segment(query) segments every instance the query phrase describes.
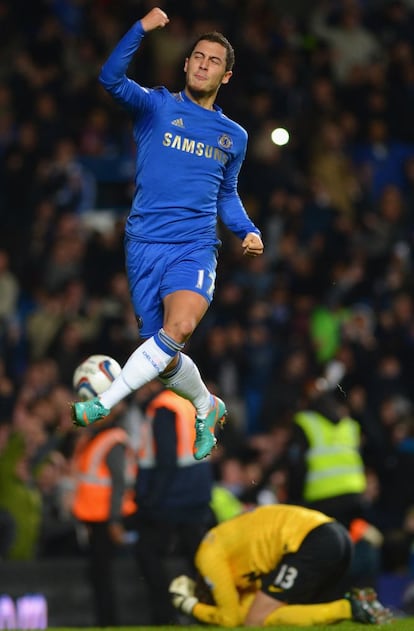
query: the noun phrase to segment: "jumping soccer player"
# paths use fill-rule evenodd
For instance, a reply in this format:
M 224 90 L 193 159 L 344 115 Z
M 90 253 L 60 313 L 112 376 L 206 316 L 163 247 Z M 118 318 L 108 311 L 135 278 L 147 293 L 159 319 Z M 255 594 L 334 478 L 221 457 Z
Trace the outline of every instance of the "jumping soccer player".
M 205 314 L 213 297 L 219 242 L 216 232 L 217 216 L 240 239 L 243 253 L 250 256 L 262 255 L 263 247 L 260 232 L 247 215 L 237 191 L 238 175 L 246 153 L 247 133 L 242 127 L 225 116 L 215 101 L 220 86 L 230 81 L 235 54 L 230 43 L 220 32 L 210 32 L 198 38 L 184 64 L 185 86 L 181 92 L 172 93 L 163 87 L 151 89 L 141 86 L 124 74 L 145 33 L 167 26 L 170 18 L 159 8 L 153 8 L 123 36 L 102 68 L 100 79 L 103 86 L 131 115 L 134 127 L 133 133 L 137 148 L 135 192 L 130 213 L 126 223 L 126 265 L 131 295 L 143 342 L 132 354 L 108 390 L 91 401 L 72 403 L 73 420 L 76 425 L 85 426 L 107 416 L 114 405 L 147 382 L 158 376 L 169 389 L 192 401 L 196 411 L 196 436 L 193 456 L 198 460 L 208 456 L 216 443 L 214 428 L 228 414 L 224 402 L 209 392 L 195 364 L 183 351 L 186 343 Z

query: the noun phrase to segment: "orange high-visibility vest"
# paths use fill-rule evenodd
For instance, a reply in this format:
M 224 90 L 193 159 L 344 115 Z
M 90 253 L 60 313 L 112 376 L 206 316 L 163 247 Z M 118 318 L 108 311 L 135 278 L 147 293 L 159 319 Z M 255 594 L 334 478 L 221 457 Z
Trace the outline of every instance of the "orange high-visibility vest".
M 122 515 L 127 516 L 135 512 L 137 507 L 134 498 L 134 487 L 137 469 L 135 454 L 128 448 L 129 440 L 127 433 L 122 428 L 109 428 L 102 431 L 93 438 L 81 449 L 79 454 L 75 454 L 75 466 L 77 470 L 77 482 L 72 510 L 76 518 L 83 521 L 99 522 L 108 520 L 110 515 L 110 507 L 112 488 L 112 482 L 109 468 L 106 463 L 107 454 L 117 444 L 126 445 L 125 459 L 125 474 L 126 488 L 123 499 L 122 508 Z
M 149 404 L 146 411 L 145 417 L 140 424 L 140 447 L 138 451 L 139 468 L 153 468 L 156 463 L 156 447 L 152 429 L 152 423 L 158 408 L 166 408 L 175 413 L 175 421 L 177 441 L 177 466 L 185 466 L 197 464 L 193 456 L 193 445 L 195 438 L 195 422 L 196 412 L 194 407 L 191 402 L 181 397 L 169 390 L 165 390 L 156 396 Z

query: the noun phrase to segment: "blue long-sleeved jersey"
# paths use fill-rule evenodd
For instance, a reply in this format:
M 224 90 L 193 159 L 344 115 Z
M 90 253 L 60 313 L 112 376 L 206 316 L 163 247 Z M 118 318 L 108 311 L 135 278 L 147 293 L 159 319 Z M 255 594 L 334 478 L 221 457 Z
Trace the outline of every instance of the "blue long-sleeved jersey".
M 172 93 L 163 87 L 151 89 L 143 87 L 126 76 L 128 66 L 144 35 L 140 20 L 121 39 L 102 68 L 99 79 L 105 89 L 131 113 L 133 120 L 133 132 L 137 147 L 135 193 L 126 226 L 126 235 L 139 241 L 169 243 L 193 242 L 217 245 L 216 226 L 218 214 L 226 226 L 242 240 L 248 232 L 260 233 L 247 215 L 237 191 L 238 175 L 246 153 L 247 133 L 242 127 L 224 115 L 216 104 L 213 110 L 208 110 L 191 101 L 184 92 Z

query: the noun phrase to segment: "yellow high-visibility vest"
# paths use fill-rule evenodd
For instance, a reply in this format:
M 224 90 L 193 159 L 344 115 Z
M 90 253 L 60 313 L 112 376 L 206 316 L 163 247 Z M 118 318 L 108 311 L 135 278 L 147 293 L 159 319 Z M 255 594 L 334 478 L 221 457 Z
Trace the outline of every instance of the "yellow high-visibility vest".
M 320 414 L 312 411 L 306 411 L 295 414 L 295 421 L 303 430 L 309 442 L 309 448 L 306 455 L 307 465 L 307 474 L 304 489 L 304 498 L 307 502 L 311 502 L 351 493 L 360 493 L 365 490 L 366 484 L 363 461 L 359 452 L 360 440 L 360 429 L 358 423 L 350 417 L 344 417 L 336 425 Z

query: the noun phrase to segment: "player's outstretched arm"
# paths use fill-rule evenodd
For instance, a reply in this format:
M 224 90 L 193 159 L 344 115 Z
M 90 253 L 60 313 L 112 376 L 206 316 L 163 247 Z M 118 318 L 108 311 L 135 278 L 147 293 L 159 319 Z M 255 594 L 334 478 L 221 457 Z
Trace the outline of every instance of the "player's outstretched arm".
M 169 19 L 165 12 L 158 8 L 152 8 L 142 19 L 138 20 L 120 40 L 102 67 L 99 77 L 99 81 L 108 92 L 126 108 L 133 111 L 144 111 L 151 108 L 151 97 L 148 91 L 144 89 L 137 83 L 125 76 L 132 57 L 139 47 L 141 40 L 147 32 L 162 28 L 168 23 Z
M 143 29 L 146 33 L 157 29 L 164 28 L 170 21 L 166 13 L 159 8 L 155 7 L 145 15 L 141 20 L 141 24 Z

